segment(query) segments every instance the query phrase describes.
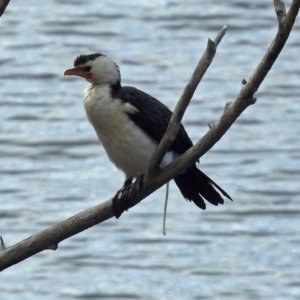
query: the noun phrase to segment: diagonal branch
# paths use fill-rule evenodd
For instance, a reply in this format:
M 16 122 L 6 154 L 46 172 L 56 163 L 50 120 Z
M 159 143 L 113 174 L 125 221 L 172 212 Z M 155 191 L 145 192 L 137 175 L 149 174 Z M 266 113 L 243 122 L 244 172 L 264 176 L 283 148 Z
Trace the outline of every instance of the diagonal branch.
M 0 236 L 0 241 L 1 247 L 0 251 L 5 249 L 5 246 L 2 236 Z
M 300 0 L 294 0 L 286 17 L 282 27 L 279 23 L 278 31 L 275 37 L 263 58 L 249 80 L 243 85 L 241 90 L 235 101 L 232 103 L 227 103 L 221 117 L 217 123 L 211 127 L 209 131 L 191 148 L 166 167 L 162 169 L 160 173 L 156 175 L 156 179 L 160 181 L 160 176 L 168 178 L 174 173 L 179 174 L 192 165 L 202 156 L 213 147 L 216 142 L 219 141 L 226 132 L 245 109 L 250 105 L 255 103 L 254 93 L 256 92 L 279 55 L 285 44 L 289 36 L 299 10 L 300 4 Z M 279 0 L 281 9 L 284 7 L 283 2 Z M 274 0 L 274 6 L 278 1 Z
M 0 17 L 2 16 L 4 12 L 10 1 L 11 0 L 0 0 Z
M 213 42 L 211 39 L 208 40 L 207 47 L 203 55 L 194 71 L 192 76 L 190 80 L 186 86 L 180 98 L 174 111 L 167 129 L 165 134 L 160 142 L 149 163 L 148 169 L 145 174 L 146 181 L 148 176 L 153 177 L 158 169 L 161 162 L 164 156 L 176 137 L 185 111 L 188 106 L 199 83 L 206 72 L 212 61 L 215 55 L 217 47 L 221 40 L 225 34 L 227 28 L 225 25 L 219 32 Z
M 143 199 L 194 163 L 216 143 L 225 133 L 239 116 L 247 107 L 255 102 L 254 94 L 257 90 L 277 58 L 285 43 L 290 33 L 299 10 L 300 4 L 300 0 L 294 0 L 289 11 L 279 27 L 278 31 L 275 38 L 261 62 L 247 83 L 244 84 L 238 96 L 234 102 L 226 104 L 224 112 L 219 120 L 196 144 L 180 157 L 172 163 L 164 168 L 157 171 L 156 177 L 150 180 L 144 179 L 144 183 L 141 191 L 139 200 Z M 35 254 L 47 249 L 51 249 L 55 250 L 60 242 L 88 228 L 104 221 L 114 216 L 112 208 L 112 198 L 100 204 L 82 212 L 66 220 L 52 226 L 12 246 L 0 251 L 0 271 L 20 262 Z M 128 204 L 128 209 L 138 203 L 132 202 Z M 274 5 L 278 5 L 279 1 L 274 1 Z

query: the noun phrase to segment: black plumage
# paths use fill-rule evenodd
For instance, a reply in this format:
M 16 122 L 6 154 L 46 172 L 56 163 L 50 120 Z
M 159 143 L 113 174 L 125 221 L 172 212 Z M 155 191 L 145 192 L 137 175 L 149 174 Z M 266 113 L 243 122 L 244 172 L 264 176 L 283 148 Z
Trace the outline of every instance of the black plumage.
M 163 136 L 167 128 L 172 115 L 172 113 L 168 107 L 155 98 L 133 87 L 121 87 L 121 85 L 117 85 L 112 88 L 112 97 L 120 99 L 125 103 L 129 103 L 138 109 L 139 111 L 128 115 L 129 118 L 150 137 L 159 143 Z M 186 172 L 174 178 L 175 182 L 179 188 L 183 196 L 190 201 L 193 201 L 196 205 L 202 209 L 207 208 L 203 199 L 205 199 L 214 205 L 223 204 L 224 200 L 216 190 L 217 189 L 225 196 L 231 200 L 230 196 L 225 191 L 194 165 L 185 171 Z M 170 147 L 169 150 L 182 154 L 194 145 L 193 144 L 184 128 L 185 127 L 181 124 L 176 138 Z
M 119 94 L 113 96 L 116 96 L 124 102 L 128 102 L 138 109 L 139 112 L 132 114 L 128 114 L 129 118 L 140 128 L 152 138 L 159 142 L 162 138 L 166 130 L 170 120 L 172 113 L 168 107 L 155 98 L 133 87 L 128 87 L 126 86 L 119 89 Z M 181 154 L 187 150 L 193 145 L 184 128 L 181 123 L 178 135 L 169 149 Z
M 94 116 L 91 112 L 97 107 L 93 104 L 98 101 L 103 101 L 104 105 L 108 108 L 109 119 L 103 129 L 98 123 L 96 118 L 92 123 L 98 135 L 102 136 L 104 130 L 109 130 L 109 122 L 111 121 L 114 126 L 124 126 L 127 131 L 122 133 L 128 138 L 123 140 L 122 138 L 112 135 L 110 140 L 106 140 L 107 152 L 114 163 L 122 169 L 127 177 L 122 188 L 116 195 L 113 200 L 114 213 L 117 218 L 120 216 L 126 207 L 126 201 L 131 198 L 138 198 L 138 192 L 142 183 L 143 174 L 137 174 L 140 172 L 145 172 L 145 160 L 139 161 L 131 156 L 131 151 L 137 153 L 142 157 L 148 160 L 153 151 L 153 147 L 160 142 L 167 129 L 172 113 L 165 105 L 153 97 L 133 87 L 121 87 L 121 77 L 118 65 L 108 57 L 100 53 L 86 55 L 79 55 L 74 62 L 74 68 L 66 71 L 64 75 L 75 75 L 83 77 L 92 83 L 92 88 L 96 87 L 99 94 L 99 98 L 89 90 L 85 98 L 85 103 L 87 114 L 91 114 L 93 120 Z M 183 173 L 174 178 L 175 182 L 186 200 L 193 201 L 200 209 L 205 209 L 206 205 L 204 199 L 214 205 L 222 204 L 225 202 L 219 192 L 224 196 L 231 199 L 227 193 L 199 169 L 194 164 Z M 176 138 L 168 150 L 179 155 L 187 151 L 193 144 L 184 128 L 185 127 L 181 124 Z M 131 104 L 136 109 L 129 109 L 121 106 L 121 112 L 128 116 L 128 122 L 132 122 L 143 131 L 143 134 L 133 126 L 126 126 L 134 124 L 127 124 L 127 118 L 120 118 L 120 106 L 114 105 L 114 101 L 119 101 Z M 126 153 L 118 152 L 118 147 L 112 147 L 113 144 L 123 143 L 127 148 Z M 133 173 L 138 179 L 131 185 L 133 179 L 131 177 Z M 139 149 L 145 144 L 150 147 L 147 154 L 147 148 Z M 129 171 L 134 163 L 135 173 Z M 101 111 L 97 111 L 99 117 L 103 116 Z M 110 95 L 105 95 L 109 92 L 108 85 L 110 88 Z M 118 111 L 112 112 L 112 108 Z M 127 160 L 132 163 L 126 164 Z M 137 192 L 132 193 L 133 189 Z
M 93 53 L 95 54 L 83 55 L 79 55 L 74 61 L 74 67 L 76 67 L 80 65 L 83 65 L 90 61 L 92 61 L 101 56 L 106 56 L 100 53 Z

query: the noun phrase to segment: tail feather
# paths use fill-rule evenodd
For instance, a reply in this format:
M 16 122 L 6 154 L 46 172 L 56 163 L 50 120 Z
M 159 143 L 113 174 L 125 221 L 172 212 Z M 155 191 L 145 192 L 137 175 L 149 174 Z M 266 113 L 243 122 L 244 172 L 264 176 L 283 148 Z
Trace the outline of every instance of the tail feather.
M 231 200 L 232 200 L 230 196 L 219 186 L 200 170 L 193 166 L 184 173 L 175 178 L 174 177 L 175 182 L 180 190 L 185 199 L 192 201 L 201 209 L 206 209 L 206 205 L 204 199 L 216 206 L 219 204 L 224 204 L 224 200 L 218 192 L 219 191 L 224 196 Z

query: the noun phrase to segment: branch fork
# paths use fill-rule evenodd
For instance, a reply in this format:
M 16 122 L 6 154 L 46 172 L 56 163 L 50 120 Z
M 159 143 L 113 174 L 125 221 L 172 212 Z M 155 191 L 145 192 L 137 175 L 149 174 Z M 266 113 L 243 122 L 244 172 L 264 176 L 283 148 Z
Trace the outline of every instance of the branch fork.
M 183 114 L 190 101 L 196 88 L 212 60 L 216 51 L 216 48 L 220 42 L 226 31 L 226 26 L 221 29 L 214 41 L 208 40 L 207 48 L 203 56 L 198 64 L 177 105 L 164 138 L 161 141 L 152 158 L 144 178 L 142 188 L 140 192 L 140 199 L 136 202 L 128 203 L 126 208 L 130 208 L 146 197 L 154 191 L 195 163 L 200 157 L 213 147 L 216 142 L 221 138 L 232 125 L 242 112 L 250 105 L 255 103 L 254 93 L 256 92 L 274 63 L 285 44 L 291 31 L 300 7 L 300 0 L 294 0 L 287 14 L 283 2 L 279 0 L 274 0 L 274 4 L 279 24 L 278 31 L 274 39 L 262 60 L 248 81 L 243 86 L 235 101 L 226 103 L 224 110 L 218 122 L 212 126 L 204 136 L 192 147 L 166 167 L 160 169 L 159 166 L 166 152 L 175 138 L 179 128 Z M 20 262 L 44 250 L 49 249 L 55 250 L 60 242 L 72 236 L 106 220 L 114 216 L 112 206 L 112 199 L 109 200 L 69 218 L 42 231 L 12 246 L 0 251 L 0 271 Z

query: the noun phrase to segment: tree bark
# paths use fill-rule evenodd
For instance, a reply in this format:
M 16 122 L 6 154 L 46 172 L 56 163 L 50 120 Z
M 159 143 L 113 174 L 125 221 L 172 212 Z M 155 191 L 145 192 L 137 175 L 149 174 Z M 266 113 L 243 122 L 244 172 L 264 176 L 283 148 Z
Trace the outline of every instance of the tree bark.
M 218 44 L 224 35 L 226 27 L 222 29 L 214 41 L 209 40 L 207 48 L 192 77 L 185 89 L 176 108 L 166 133 L 153 156 L 144 177 L 139 199 L 128 204 L 127 208 L 131 208 L 154 191 L 195 163 L 199 158 L 214 146 L 231 126 L 243 111 L 249 106 L 256 102 L 254 95 L 257 90 L 277 58 L 285 44 L 291 31 L 300 7 L 300 0 L 293 0 L 292 4 L 287 14 L 283 2 L 278 0 L 274 0 L 274 4 L 279 24 L 277 33 L 274 39 L 262 60 L 248 81 L 243 80 L 243 85 L 241 90 L 235 101 L 227 103 L 223 113 L 217 123 L 211 126 L 209 130 L 195 145 L 166 167 L 162 168 L 158 167 L 162 159 L 168 148 L 176 136 L 181 119 L 188 104 L 193 95 L 194 91 L 212 60 Z M 70 237 L 110 218 L 114 216 L 112 208 L 112 198 L 94 207 L 80 213 L 66 220 L 52 226 L 12 246 L 5 249 L 0 252 L 0 269 L 1 271 L 35 254 L 47 249 L 57 250 L 58 243 Z

